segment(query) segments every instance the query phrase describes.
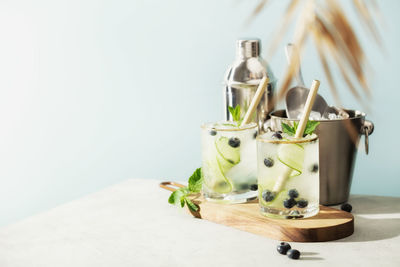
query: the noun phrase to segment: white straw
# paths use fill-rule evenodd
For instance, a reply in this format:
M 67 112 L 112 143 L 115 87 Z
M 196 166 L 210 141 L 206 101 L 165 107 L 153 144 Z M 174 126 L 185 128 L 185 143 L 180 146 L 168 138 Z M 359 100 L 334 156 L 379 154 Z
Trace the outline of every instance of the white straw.
M 266 76 L 264 76 L 260 82 L 260 83 L 254 96 L 246 113 L 243 119 L 242 124 L 243 125 L 248 124 L 251 120 L 251 118 L 257 107 L 261 99 L 264 94 L 266 88 L 269 82 L 269 78 Z

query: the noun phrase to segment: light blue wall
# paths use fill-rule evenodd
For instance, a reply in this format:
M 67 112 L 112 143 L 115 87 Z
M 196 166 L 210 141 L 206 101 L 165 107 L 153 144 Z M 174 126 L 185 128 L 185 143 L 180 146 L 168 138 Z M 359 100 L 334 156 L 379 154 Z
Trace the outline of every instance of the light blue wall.
M 199 1 L 190 0 L 70 0 L 66 1 L 42 0 L 30 1 L 0 1 L 0 225 L 4 225 L 129 178 L 149 178 L 183 180 L 200 164 L 199 125 L 205 121 L 222 119 L 221 81 L 228 64 L 233 60 L 235 39 L 242 36 L 259 36 L 266 46 L 271 40 L 271 29 L 276 29 L 285 1 L 276 1 L 247 28 L 244 23 L 256 1 L 216 0 Z M 398 28 L 400 24 L 400 2 L 395 0 L 381 2 L 382 13 L 387 17 L 384 32 L 386 48 L 385 56 L 365 38 L 366 53 L 375 72 L 371 79 L 373 93 L 372 110 L 367 117 L 375 123 L 376 129 L 371 138 L 370 156 L 359 153 L 356 165 L 352 193 L 400 196 L 399 141 L 400 126 L 398 111 L 400 95 L 399 85 L 400 39 Z M 308 84 L 314 77 L 322 80 L 321 94 L 332 100 L 313 52 L 308 50 L 303 63 L 305 77 Z M 277 77 L 281 77 L 286 66 L 283 49 L 279 49 L 270 62 Z M 342 86 L 341 93 L 347 107 L 357 109 L 361 108 Z

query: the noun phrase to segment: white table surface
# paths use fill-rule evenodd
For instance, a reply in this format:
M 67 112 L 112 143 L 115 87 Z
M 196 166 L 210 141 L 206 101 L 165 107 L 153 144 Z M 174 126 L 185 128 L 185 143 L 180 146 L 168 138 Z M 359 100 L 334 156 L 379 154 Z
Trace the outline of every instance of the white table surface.
M 353 206 L 355 217 L 355 233 L 350 237 L 333 242 L 315 243 L 291 243 L 291 246 L 303 252 L 300 260 L 295 261 L 276 252 L 277 241 L 203 220 L 193 218 L 183 210 L 167 203 L 169 192 L 158 187 L 158 180 L 131 179 L 80 199 L 68 203 L 0 229 L 0 267 L 49 266 L 53 267 L 74 266 L 201 266 L 280 266 L 288 264 L 295 266 L 400 266 L 400 198 L 368 196 L 352 196 L 350 202 Z

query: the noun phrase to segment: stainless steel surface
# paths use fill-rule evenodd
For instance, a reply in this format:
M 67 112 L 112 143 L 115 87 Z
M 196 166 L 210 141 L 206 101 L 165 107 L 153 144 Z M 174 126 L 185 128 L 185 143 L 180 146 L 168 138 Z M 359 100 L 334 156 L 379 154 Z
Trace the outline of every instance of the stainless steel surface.
M 229 68 L 225 76 L 224 83 L 224 114 L 226 120 L 233 120 L 227 107 L 231 106 L 233 107 L 240 105 L 243 117 L 255 94 L 257 88 L 262 78 L 267 75 L 270 81 L 264 95 L 261 100 L 256 113 L 252 120 L 262 126 L 266 119 L 269 112 L 273 110 L 272 101 L 272 95 L 275 89 L 276 79 L 266 63 L 260 56 L 260 40 L 256 39 L 243 39 L 237 40 L 236 47 L 236 58 L 232 65 Z
M 336 205 L 347 201 L 349 196 L 353 172 L 359 140 L 361 135 L 365 135 L 366 152 L 368 155 L 368 136 L 372 134 L 374 127 L 372 122 L 365 120 L 365 114 L 359 111 L 353 110 L 345 110 L 351 116 L 347 119 L 337 120 L 321 120 L 316 132 L 319 137 L 320 184 L 320 204 L 327 205 Z M 275 131 L 282 130 L 281 123 L 284 122 L 290 124 L 297 120 L 288 119 L 284 110 L 279 110 L 271 113 L 271 118 L 268 122 L 269 127 Z
M 294 56 L 298 57 L 298 56 L 295 45 L 291 43 L 290 43 L 286 45 L 286 49 L 285 49 L 287 61 L 289 64 L 292 60 L 293 55 Z M 296 73 L 296 75 L 295 77 L 299 86 L 301 87 L 305 87 L 305 85 L 304 80 L 302 75 L 300 63 L 299 62 L 299 67 Z M 296 52 L 295 54 L 293 53 Z
M 305 86 L 305 85 L 301 70 L 301 64 L 298 53 L 294 44 L 288 43 L 285 50 L 288 63 L 290 63 L 295 56 L 298 62 L 299 60 L 299 67 L 296 73 L 296 77 L 298 85 L 288 90 L 286 97 L 286 112 L 290 119 L 298 119 L 301 115 L 303 111 L 304 107 L 309 91 Z M 321 95 L 317 94 L 315 101 L 312 108 L 312 111 L 317 111 L 322 115 L 325 111 L 328 106 L 324 99 Z
M 374 129 L 374 124 L 370 121 L 365 120 L 364 124 L 361 131 L 364 133 L 365 137 L 365 151 L 368 156 L 369 153 L 369 135 L 372 134 L 372 133 Z
M 287 92 L 286 97 L 286 108 L 289 119 L 298 119 L 301 115 L 303 111 L 306 100 L 310 90 L 302 87 L 297 86 L 292 88 Z M 321 95 L 317 94 L 315 101 L 312 107 L 312 111 L 318 112 L 322 115 L 325 111 L 328 106 L 326 102 Z

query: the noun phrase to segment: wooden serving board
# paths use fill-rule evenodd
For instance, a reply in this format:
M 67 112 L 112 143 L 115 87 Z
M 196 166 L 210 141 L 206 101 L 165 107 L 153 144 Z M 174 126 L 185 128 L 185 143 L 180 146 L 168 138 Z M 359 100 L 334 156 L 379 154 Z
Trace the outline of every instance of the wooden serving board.
M 284 241 L 301 242 L 319 242 L 337 240 L 352 235 L 354 231 L 354 218 L 352 214 L 344 211 L 320 205 L 320 212 L 315 216 L 303 219 L 274 219 L 266 217 L 260 214 L 259 209 L 258 201 L 241 204 L 220 204 L 207 201 L 200 195 L 192 199 L 200 208 L 198 212 L 190 212 L 193 216 L 220 224 L 228 226 L 273 239 Z M 171 191 L 175 190 L 167 185 L 183 186 L 173 182 L 164 182 L 159 186 Z

